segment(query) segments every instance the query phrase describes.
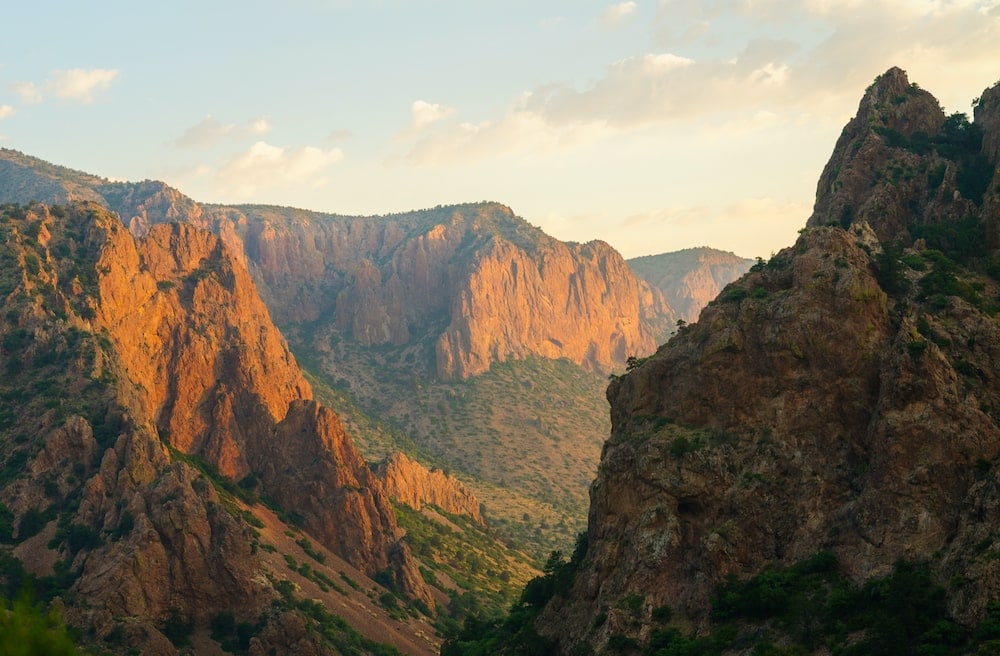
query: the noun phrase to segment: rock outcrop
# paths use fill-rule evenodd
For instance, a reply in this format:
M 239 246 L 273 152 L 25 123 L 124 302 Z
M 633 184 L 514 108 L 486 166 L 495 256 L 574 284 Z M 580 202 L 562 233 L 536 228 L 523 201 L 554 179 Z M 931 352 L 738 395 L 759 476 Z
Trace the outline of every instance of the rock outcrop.
M 743 580 L 769 567 L 789 566 L 822 551 L 834 555 L 842 573 L 856 584 L 890 573 L 897 562 L 928 563 L 937 582 L 963 581 L 946 590 L 949 617 L 969 627 L 984 619 L 1000 573 L 988 550 L 1000 542 L 996 521 L 1000 498 L 1000 387 L 1000 326 L 994 308 L 1000 289 L 983 236 L 996 216 L 987 214 L 996 170 L 981 173 L 978 130 L 995 128 L 944 117 L 936 101 L 894 68 L 876 80 L 841 137 L 820 182 L 815 211 L 795 245 L 755 266 L 650 358 L 608 386 L 613 426 L 591 494 L 588 551 L 569 594 L 551 601 L 538 626 L 568 654 L 580 641 L 602 649 L 615 634 L 645 644 L 653 631 L 652 609 L 668 605 L 689 626 L 708 631 L 715 588 L 730 577 Z M 643 602 L 632 612 L 621 611 L 627 598 Z M 981 139 L 987 151 L 996 137 Z
M 375 474 L 385 487 L 387 494 L 398 502 L 418 510 L 427 505 L 432 505 L 451 514 L 466 515 L 480 524 L 484 523 L 480 510 L 480 503 L 471 489 L 452 476 L 440 470 L 430 470 L 400 452 L 396 452 L 378 464 Z
M 297 518 L 303 530 L 364 574 L 389 576 L 396 590 L 431 606 L 434 602 L 400 534 L 388 496 L 331 411 L 317 404 L 246 271 L 215 235 L 189 224 L 153 224 L 139 241 L 113 215 L 94 203 L 65 207 L 4 207 L 0 220 L 0 298 L 4 309 L 0 325 L 0 350 L 6 374 L 0 386 L 6 406 L 0 416 L 0 453 L 5 469 L 0 481 L 0 541 L 23 544 L 46 525 L 56 541 L 15 550 L 37 576 L 51 576 L 58 548 L 68 554 L 66 605 L 68 616 L 100 637 L 113 632 L 125 644 L 142 646 L 147 653 L 175 653 L 158 630 L 172 617 L 203 627 L 222 611 L 239 621 L 258 622 L 279 595 L 260 561 L 254 530 L 217 487 L 228 480 Z M 330 653 L 316 642 L 315 653 Z

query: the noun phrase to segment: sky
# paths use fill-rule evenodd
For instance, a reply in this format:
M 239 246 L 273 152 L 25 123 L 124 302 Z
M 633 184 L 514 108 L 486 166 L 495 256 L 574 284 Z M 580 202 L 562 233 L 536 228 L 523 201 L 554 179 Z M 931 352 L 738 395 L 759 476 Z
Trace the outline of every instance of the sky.
M 791 244 L 810 214 L 818 178 L 845 123 L 853 116 L 867 85 L 893 65 L 936 96 L 946 111 L 971 113 L 972 100 L 1000 79 L 1000 0 L 630 0 L 622 2 L 579 0 L 360 0 L 51 2 L 10 2 L 3 10 L 6 27 L 0 47 L 0 146 L 116 180 L 162 179 L 199 202 L 272 203 L 341 214 L 376 215 L 464 202 L 496 200 L 560 240 L 605 240 L 629 258 L 705 245 L 750 257 L 767 256 Z

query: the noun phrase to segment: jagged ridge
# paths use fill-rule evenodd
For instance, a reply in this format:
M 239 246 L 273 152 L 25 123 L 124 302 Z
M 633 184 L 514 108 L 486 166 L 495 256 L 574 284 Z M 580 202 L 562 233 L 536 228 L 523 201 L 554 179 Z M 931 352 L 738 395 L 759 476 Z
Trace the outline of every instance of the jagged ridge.
M 787 566 L 826 550 L 855 584 L 888 574 L 898 561 L 925 562 L 944 590 L 949 617 L 969 628 L 985 617 L 1000 571 L 989 551 L 998 541 L 1000 423 L 998 285 L 994 237 L 998 220 L 997 117 L 1000 113 L 1000 84 L 983 94 L 972 126 L 959 117 L 945 117 L 934 99 L 892 68 L 870 87 L 820 178 L 815 211 L 797 242 L 725 289 L 700 317 L 630 373 L 609 385 L 613 427 L 592 492 L 587 553 L 570 592 L 550 603 L 538 626 L 567 653 L 580 642 L 596 646 L 646 643 L 657 623 L 653 609 L 672 607 L 678 627 L 710 628 L 712 594 L 729 575 L 743 579 L 772 566 Z M 746 639 L 788 640 L 775 625 L 750 627 Z

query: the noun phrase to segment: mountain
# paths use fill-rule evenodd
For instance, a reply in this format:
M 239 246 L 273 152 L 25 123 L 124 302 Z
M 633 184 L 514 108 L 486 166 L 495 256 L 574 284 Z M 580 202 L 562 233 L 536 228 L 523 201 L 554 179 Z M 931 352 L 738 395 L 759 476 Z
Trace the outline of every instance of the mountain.
M 0 571 L 7 597 L 28 586 L 45 600 L 60 597 L 68 619 L 95 640 L 154 653 L 171 653 L 191 640 L 228 642 L 238 652 L 268 650 L 332 653 L 348 644 L 392 643 L 411 654 L 432 652 L 431 608 L 448 597 L 424 583 L 383 486 L 355 448 L 334 413 L 312 400 L 311 391 L 245 270 L 216 236 L 189 224 L 160 224 L 137 241 L 116 217 L 92 202 L 53 207 L 4 205 L 0 214 L 0 351 L 4 369 L 0 423 Z M 424 610 L 399 618 L 371 601 L 374 589 Z M 336 609 L 353 620 L 366 637 L 324 608 Z M 334 583 L 338 573 L 357 582 L 350 591 Z M 303 554 L 317 561 L 314 566 L 291 566 Z M 326 600 L 325 606 L 305 604 L 310 595 Z
M 341 335 L 365 346 L 421 346 L 433 360 L 434 374 L 441 379 L 463 379 L 488 370 L 492 363 L 535 355 L 553 359 L 564 358 L 605 376 L 632 354 L 651 352 L 670 325 L 671 313 L 660 294 L 636 278 L 619 254 L 602 241 L 579 244 L 556 241 L 497 202 L 444 207 L 383 217 L 350 217 L 279 207 L 201 205 L 161 182 L 111 182 L 4 149 L 0 153 L 3 196 L 11 202 L 96 200 L 117 213 L 135 236 L 142 236 L 156 223 L 183 221 L 208 229 L 220 236 L 251 272 L 272 313 L 286 323 L 330 322 Z
M 935 99 L 894 68 L 874 80 L 839 139 L 819 181 L 814 211 L 797 241 L 731 284 L 689 325 L 608 387 L 613 426 L 591 494 L 588 531 L 568 562 L 554 558 L 524 591 L 519 611 L 490 631 L 466 632 L 444 646 L 443 654 L 473 653 L 480 640 L 505 636 L 507 653 L 531 644 L 554 653 L 956 654 L 996 652 L 1000 606 L 996 599 L 1000 537 L 1000 367 L 1000 256 L 997 237 L 1000 220 L 1000 84 L 985 91 L 976 104 L 974 123 L 961 114 L 946 116 Z
M 623 369 L 628 357 L 647 355 L 672 331 L 676 318 L 659 291 L 637 277 L 624 260 L 604 242 L 577 244 L 556 241 L 496 202 L 459 205 L 381 217 L 348 217 L 280 207 L 202 205 L 160 182 L 121 183 L 55 166 L 14 151 L 0 149 L 0 196 L 19 202 L 95 199 L 118 214 L 134 235 L 143 236 L 160 223 L 181 221 L 214 232 L 251 275 L 264 302 L 324 400 L 352 429 L 352 435 L 368 460 L 382 460 L 401 448 L 426 465 L 453 472 L 474 485 L 491 521 L 506 538 L 530 549 L 538 557 L 566 546 L 583 527 L 588 487 L 610 426 L 602 392 L 609 372 Z M 508 458 L 509 452 L 532 454 L 531 458 Z
M 678 318 L 688 323 L 696 321 L 702 308 L 715 298 L 724 287 L 747 272 L 754 261 L 731 253 L 705 247 L 628 259 L 628 264 L 638 276 L 663 293 L 666 303 L 676 314 Z

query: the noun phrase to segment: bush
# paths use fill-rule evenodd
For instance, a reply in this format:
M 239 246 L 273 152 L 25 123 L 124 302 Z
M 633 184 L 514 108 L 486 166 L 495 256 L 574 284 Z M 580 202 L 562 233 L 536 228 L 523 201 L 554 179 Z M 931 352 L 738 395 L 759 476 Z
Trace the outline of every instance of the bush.
M 9 656 L 75 656 L 81 653 L 70 637 L 61 615 L 55 610 L 46 612 L 32 603 L 28 597 L 23 596 L 12 605 L 3 604 L 8 609 L 0 613 L 0 653 Z
M 33 508 L 26 511 L 19 522 L 18 531 L 18 540 L 22 541 L 35 535 L 43 529 L 50 519 L 47 514 Z
M 177 608 L 172 608 L 169 615 L 162 625 L 160 629 L 164 636 L 168 638 L 175 647 L 179 647 L 190 646 L 191 642 L 190 637 L 193 631 L 194 627 L 193 621 L 188 620 L 184 620 Z

